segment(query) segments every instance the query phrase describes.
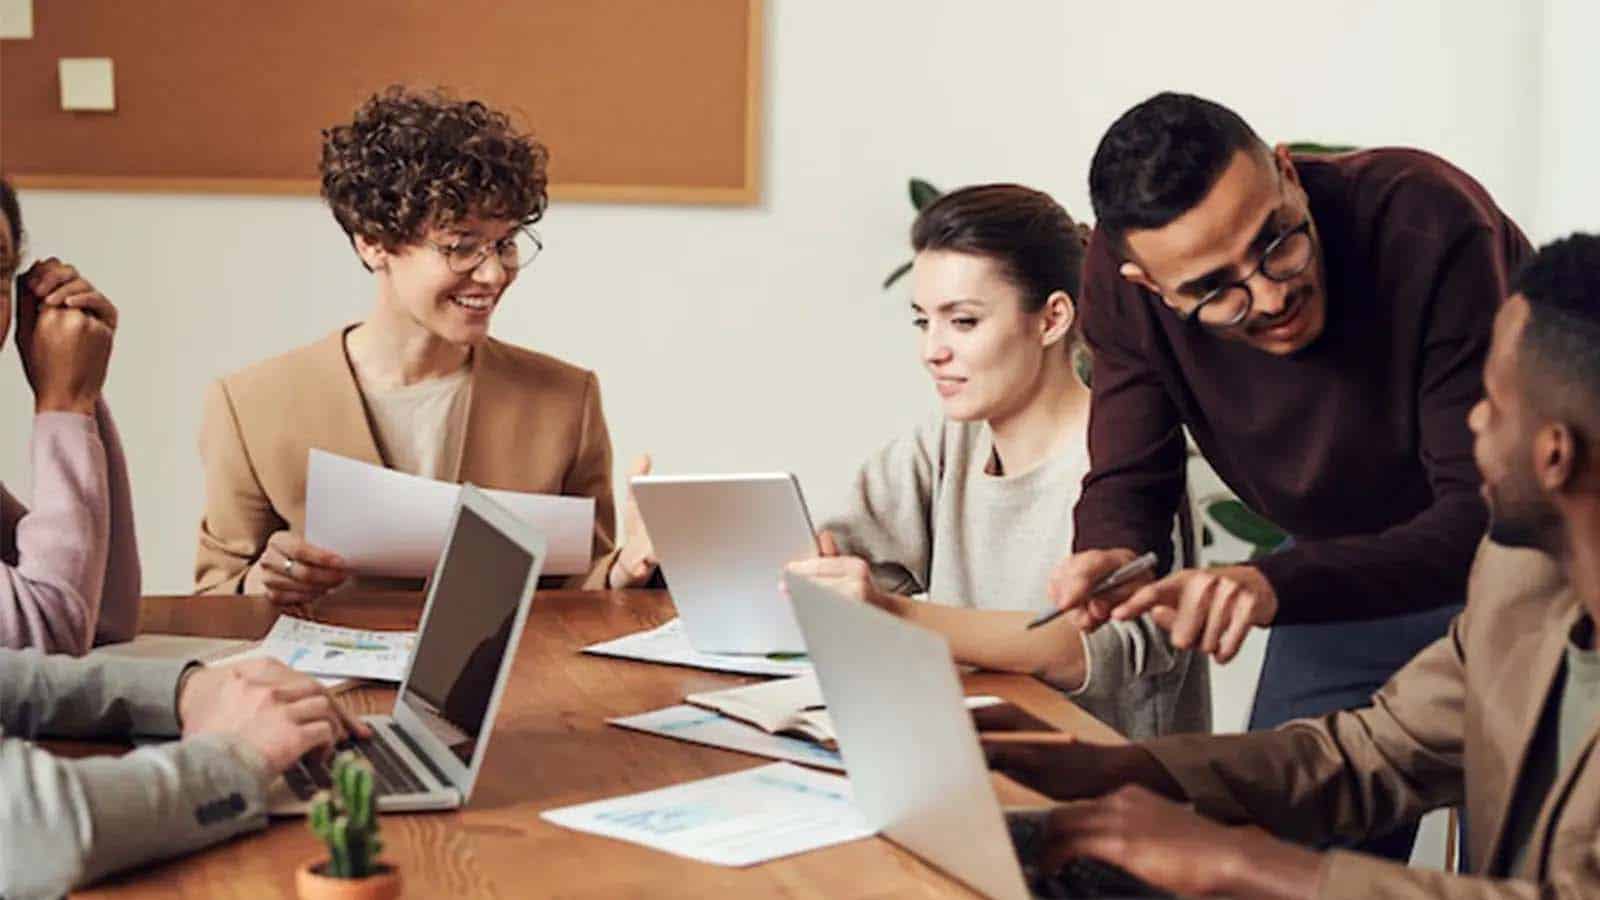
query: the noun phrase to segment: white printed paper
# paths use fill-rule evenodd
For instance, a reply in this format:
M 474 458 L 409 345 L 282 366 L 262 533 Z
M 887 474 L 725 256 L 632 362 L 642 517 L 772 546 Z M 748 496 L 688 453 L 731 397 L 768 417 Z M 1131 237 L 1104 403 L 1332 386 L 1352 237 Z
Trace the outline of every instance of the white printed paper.
M 259 643 L 248 643 L 246 648 L 236 653 L 211 659 L 207 664 L 214 665 L 228 665 L 258 658 L 274 658 L 287 665 L 288 661 L 285 657 L 289 655 L 283 648 L 270 649 Z M 337 693 L 355 686 L 359 683 L 356 678 L 320 676 L 312 675 L 329 693 Z
M 681 619 L 675 618 L 660 626 L 582 648 L 585 653 L 720 671 L 771 676 L 786 676 L 810 674 L 814 671 L 811 663 L 802 655 L 782 653 L 772 654 L 719 654 L 701 653 L 692 647 L 682 629 Z
M 846 769 L 839 753 L 814 742 L 785 735 L 774 735 L 754 726 L 703 708 L 684 704 L 636 715 L 609 719 L 609 723 L 625 728 L 755 755 L 796 762 L 842 772 Z
M 541 817 L 563 827 L 624 840 L 699 861 L 726 866 L 745 866 L 871 836 L 874 832 L 852 805 L 847 779 L 785 763 L 777 763 L 723 776 L 695 781 L 655 791 L 543 812 Z
M 397 682 L 402 680 L 416 637 L 416 631 L 379 631 L 335 626 L 281 615 L 262 642 L 262 650 L 281 660 L 294 669 L 314 675 L 370 679 Z
M 431 574 L 444 546 L 460 485 L 411 475 L 312 448 L 308 461 L 305 539 L 310 543 L 339 554 L 358 575 L 423 578 Z M 486 494 L 512 511 L 547 539 L 546 575 L 569 575 L 586 573 L 591 563 L 595 505 L 593 498 L 485 490 Z

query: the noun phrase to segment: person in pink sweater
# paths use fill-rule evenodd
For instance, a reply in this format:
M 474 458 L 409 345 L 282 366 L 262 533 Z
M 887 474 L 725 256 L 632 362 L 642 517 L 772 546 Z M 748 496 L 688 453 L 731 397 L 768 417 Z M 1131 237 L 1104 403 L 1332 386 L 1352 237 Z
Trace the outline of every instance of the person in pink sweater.
M 32 428 L 32 507 L 26 506 L 0 483 L 0 648 L 36 648 L 46 653 L 85 654 L 93 645 L 131 639 L 136 633 L 141 580 L 125 457 L 109 411 L 101 397 L 117 321 L 117 309 L 71 266 L 53 257 L 42 259 L 20 274 L 23 232 L 17 197 L 10 184 L 0 178 L 0 349 L 9 332 L 15 307 L 18 353 L 36 404 Z

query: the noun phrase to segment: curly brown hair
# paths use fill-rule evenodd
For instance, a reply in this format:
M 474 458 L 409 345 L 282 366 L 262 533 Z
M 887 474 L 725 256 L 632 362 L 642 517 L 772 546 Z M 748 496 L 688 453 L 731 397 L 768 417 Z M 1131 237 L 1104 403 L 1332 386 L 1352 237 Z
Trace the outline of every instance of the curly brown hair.
M 322 131 L 321 192 L 342 228 L 352 239 L 361 236 L 391 250 L 418 242 L 429 228 L 448 225 L 474 215 L 492 219 L 511 219 L 527 226 L 540 220 L 548 204 L 548 149 L 532 135 L 518 132 L 507 115 L 474 100 L 458 101 L 441 90 L 413 91 L 397 84 L 370 98 L 357 110 L 353 121 Z

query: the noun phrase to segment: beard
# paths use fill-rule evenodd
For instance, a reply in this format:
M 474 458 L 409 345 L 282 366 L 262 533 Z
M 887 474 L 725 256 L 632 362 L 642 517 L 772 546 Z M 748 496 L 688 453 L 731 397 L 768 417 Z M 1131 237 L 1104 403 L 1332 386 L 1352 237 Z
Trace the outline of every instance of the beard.
M 1542 499 L 1534 499 L 1524 492 L 1502 489 L 1489 491 L 1489 522 L 1487 536 L 1493 541 L 1504 546 L 1535 549 L 1554 554 L 1560 550 L 1561 521 L 1559 514 L 1552 505 Z

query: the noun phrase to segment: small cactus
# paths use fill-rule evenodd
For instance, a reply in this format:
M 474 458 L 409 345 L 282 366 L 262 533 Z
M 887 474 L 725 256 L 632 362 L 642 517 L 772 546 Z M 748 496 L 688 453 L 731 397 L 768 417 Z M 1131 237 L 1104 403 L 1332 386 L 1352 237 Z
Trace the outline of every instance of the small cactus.
M 376 860 L 382 848 L 376 812 L 372 770 L 369 763 L 352 752 L 346 751 L 335 757 L 332 768 L 333 791 L 321 790 L 312 800 L 309 821 L 311 830 L 328 846 L 330 857 L 324 874 L 336 878 L 359 879 L 375 874 L 378 867 Z

